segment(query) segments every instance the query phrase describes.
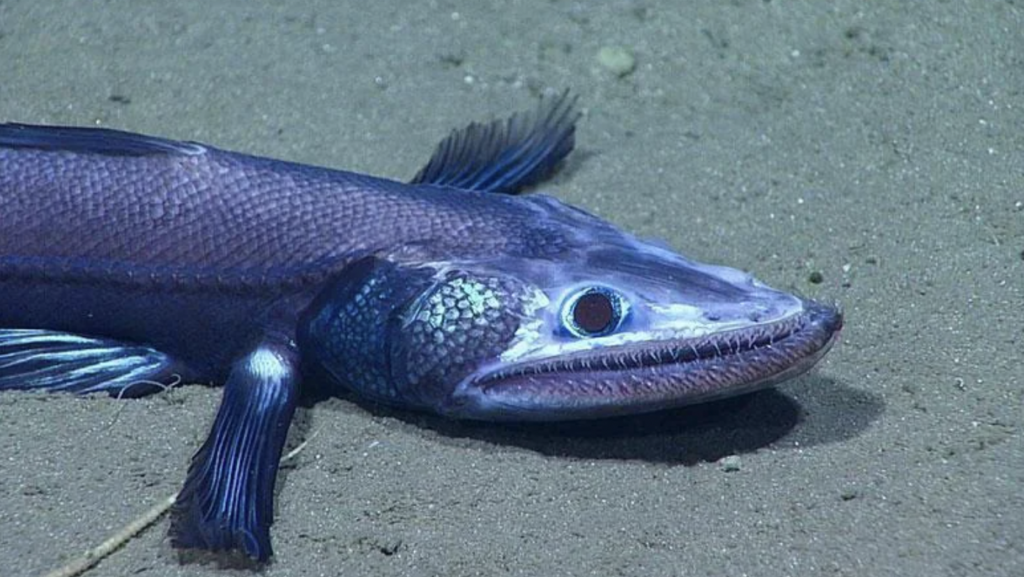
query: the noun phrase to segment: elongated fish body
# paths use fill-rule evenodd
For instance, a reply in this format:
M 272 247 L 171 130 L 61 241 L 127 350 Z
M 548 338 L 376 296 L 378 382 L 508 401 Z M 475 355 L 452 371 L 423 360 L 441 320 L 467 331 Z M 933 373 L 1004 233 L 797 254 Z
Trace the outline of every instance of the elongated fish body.
M 742 271 L 697 263 L 621 231 L 603 220 L 541 194 L 517 195 L 542 179 L 572 150 L 577 118 L 566 95 L 504 121 L 471 125 L 443 140 L 431 160 L 409 183 L 228 152 L 204 145 L 109 130 L 0 124 L 0 388 L 138 396 L 179 380 L 225 385 L 223 399 L 208 438 L 193 460 L 173 514 L 170 537 L 177 547 L 241 551 L 260 562 L 270 558 L 273 489 L 278 461 L 297 400 L 304 391 L 349 389 L 378 402 L 460 418 L 503 420 L 581 419 L 659 410 L 761 389 L 808 370 L 832 345 L 843 321 L 836 309 L 771 289 Z

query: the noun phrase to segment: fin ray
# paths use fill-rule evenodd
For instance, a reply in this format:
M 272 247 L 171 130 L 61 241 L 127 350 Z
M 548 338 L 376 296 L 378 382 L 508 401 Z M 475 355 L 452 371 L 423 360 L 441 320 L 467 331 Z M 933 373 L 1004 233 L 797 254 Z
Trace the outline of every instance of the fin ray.
M 486 192 L 517 194 L 525 188 L 542 180 L 570 153 L 574 146 L 575 124 L 580 115 L 575 109 L 576 98 L 565 91 L 556 99 L 543 101 L 535 111 L 528 113 L 518 113 L 507 119 L 495 121 L 487 124 L 473 123 L 463 129 L 454 131 L 439 144 L 430 160 L 409 183 L 414 184 L 430 184 Z
M 82 394 L 103 391 L 119 396 L 130 389 L 133 396 L 156 390 L 160 387 L 145 387 L 140 389 L 134 386 L 144 381 L 156 381 L 169 377 L 176 364 L 168 355 L 148 347 L 122 343 L 111 339 L 95 338 L 70 333 L 33 329 L 0 329 L 0 390 L 44 390 L 52 392 L 73 392 Z
M 204 549 L 211 551 L 239 550 L 257 561 L 266 561 L 272 554 L 269 529 L 273 521 L 273 490 L 281 454 L 298 395 L 298 358 L 291 346 L 277 343 L 263 343 L 236 364 L 229 375 L 218 412 L 208 438 L 193 458 L 185 484 L 177 499 L 170 534 L 175 547 Z
M 53 126 L 12 123 L 0 124 L 0 147 L 19 148 L 101 154 L 116 156 L 143 156 L 163 154 L 175 154 L 194 155 L 203 154 L 207 147 L 191 142 L 179 141 L 106 128 Z

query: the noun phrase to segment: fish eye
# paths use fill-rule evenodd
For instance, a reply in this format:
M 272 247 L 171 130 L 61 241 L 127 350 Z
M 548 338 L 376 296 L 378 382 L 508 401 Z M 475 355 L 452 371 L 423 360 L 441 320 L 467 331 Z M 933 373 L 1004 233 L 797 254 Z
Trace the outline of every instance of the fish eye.
M 562 313 L 562 325 L 574 336 L 582 338 L 603 336 L 609 334 L 618 328 L 624 316 L 627 306 L 625 299 L 618 293 L 606 287 L 589 287 L 572 295 L 563 306 Z

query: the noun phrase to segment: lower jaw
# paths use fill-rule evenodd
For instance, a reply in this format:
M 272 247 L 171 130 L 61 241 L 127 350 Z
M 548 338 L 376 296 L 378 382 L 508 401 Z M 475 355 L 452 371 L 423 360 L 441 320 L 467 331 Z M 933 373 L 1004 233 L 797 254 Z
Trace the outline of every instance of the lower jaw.
M 684 363 L 642 367 L 632 371 L 528 375 L 480 385 L 471 385 L 452 397 L 443 412 L 457 418 L 498 421 L 552 421 L 592 419 L 658 411 L 750 393 L 774 386 L 808 371 L 828 352 L 837 339 L 842 322 L 841 316 L 832 309 L 816 305 L 817 309 L 807 313 L 828 315 L 820 325 L 815 320 L 806 332 L 771 347 L 764 347 L 733 355 Z

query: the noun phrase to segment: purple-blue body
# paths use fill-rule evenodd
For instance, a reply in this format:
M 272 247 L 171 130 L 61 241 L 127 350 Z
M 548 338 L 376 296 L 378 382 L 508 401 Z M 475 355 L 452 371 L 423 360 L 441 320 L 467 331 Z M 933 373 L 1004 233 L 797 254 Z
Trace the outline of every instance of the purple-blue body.
M 737 270 L 696 263 L 544 195 L 516 195 L 542 179 L 573 149 L 576 114 L 564 94 L 529 114 L 453 132 L 411 183 L 245 155 L 200 145 L 107 130 L 0 124 L 0 388 L 141 395 L 177 380 L 225 385 L 224 397 L 209 437 L 195 457 L 173 515 L 171 538 L 178 547 L 241 551 L 259 561 L 269 559 L 273 488 L 277 465 L 294 408 L 312 373 L 327 375 L 319 391 L 351 390 L 380 402 L 462 418 L 520 421 L 589 418 L 657 410 L 757 390 L 806 371 L 831 347 L 843 321 L 836 309 L 776 291 Z

